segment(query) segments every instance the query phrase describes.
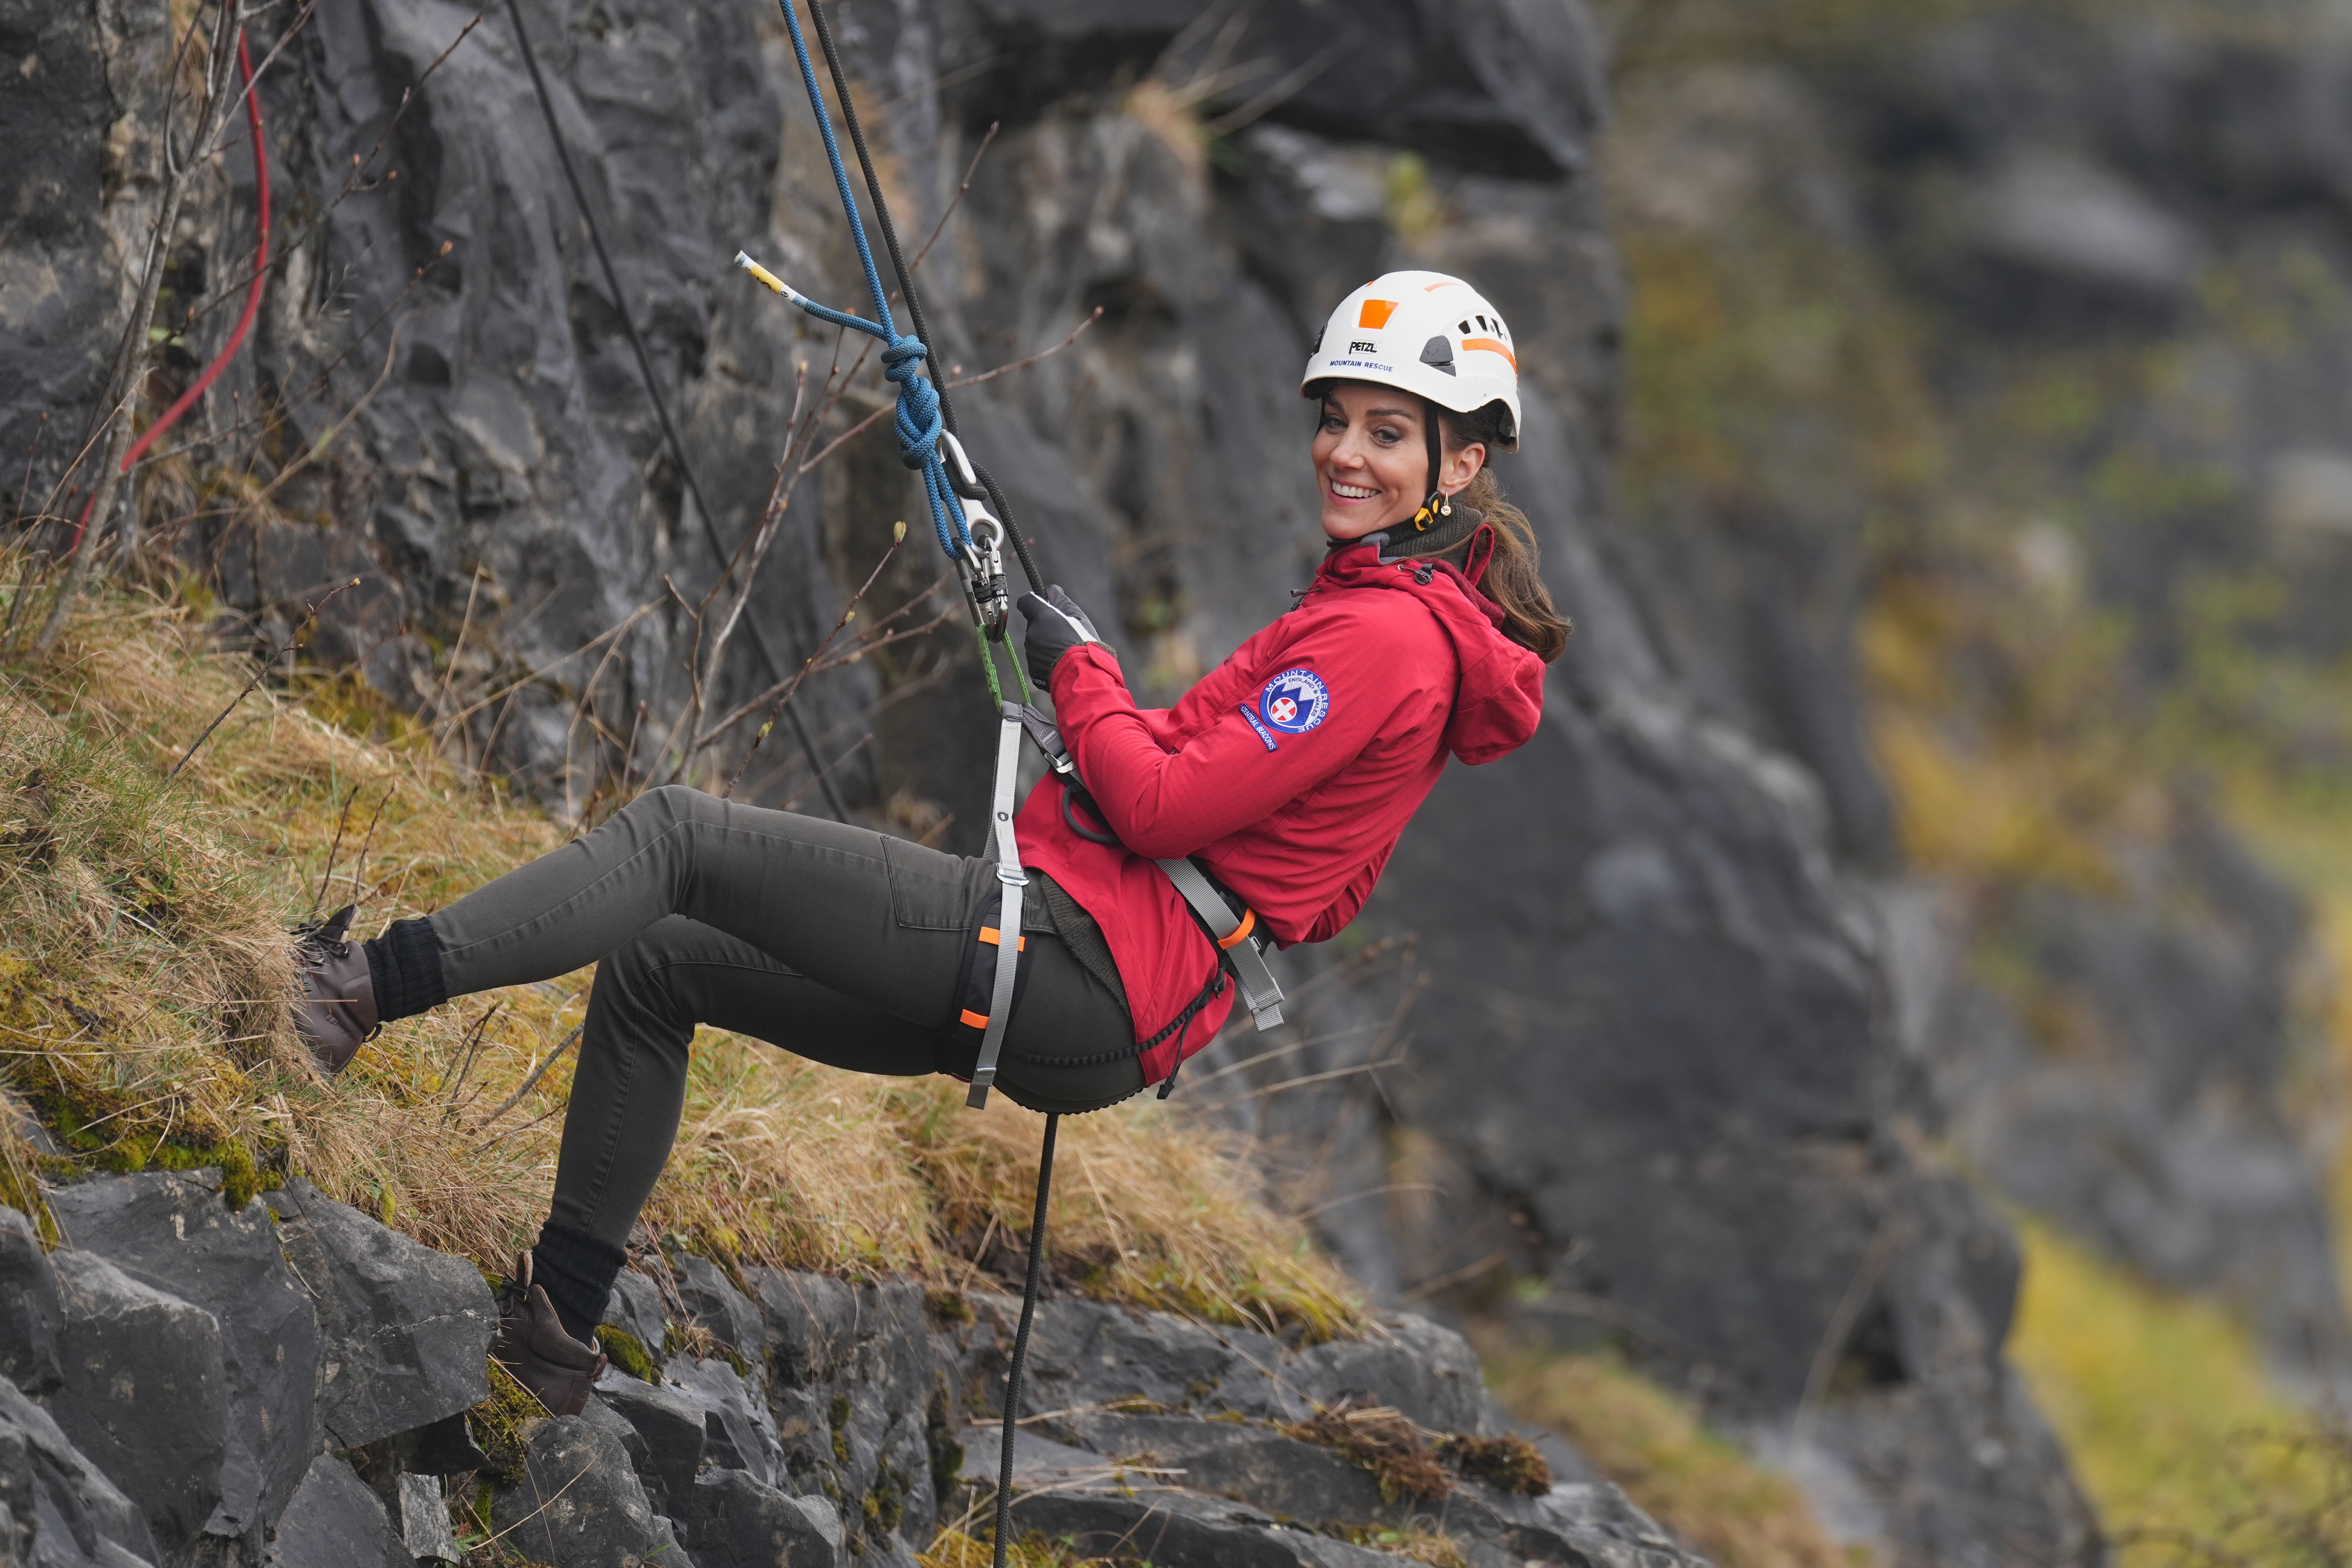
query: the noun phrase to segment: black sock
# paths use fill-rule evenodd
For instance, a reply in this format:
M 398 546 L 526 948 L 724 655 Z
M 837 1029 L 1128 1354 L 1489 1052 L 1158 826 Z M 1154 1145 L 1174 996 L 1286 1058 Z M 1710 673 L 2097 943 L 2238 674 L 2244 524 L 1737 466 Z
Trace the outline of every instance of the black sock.
M 446 1001 L 448 994 L 441 965 L 441 942 L 429 919 L 422 918 L 394 921 L 383 934 L 362 944 L 370 967 L 379 1022 L 385 1023 L 423 1013 Z
M 532 1252 L 534 1281 L 545 1289 L 568 1334 L 583 1342 L 593 1344 L 595 1326 L 601 1321 L 615 1279 L 626 1261 L 624 1249 L 551 1219 L 545 1223 Z

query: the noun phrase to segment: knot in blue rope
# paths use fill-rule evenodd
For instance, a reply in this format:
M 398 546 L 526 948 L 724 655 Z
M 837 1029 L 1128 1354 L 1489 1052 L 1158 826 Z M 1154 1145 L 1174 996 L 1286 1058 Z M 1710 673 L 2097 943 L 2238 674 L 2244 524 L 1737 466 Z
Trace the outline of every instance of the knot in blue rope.
M 911 469 L 925 469 L 935 458 L 942 427 L 939 394 L 929 380 L 919 374 L 928 351 L 921 340 L 909 336 L 894 337 L 881 353 L 886 378 L 899 387 L 895 424 L 904 465 Z

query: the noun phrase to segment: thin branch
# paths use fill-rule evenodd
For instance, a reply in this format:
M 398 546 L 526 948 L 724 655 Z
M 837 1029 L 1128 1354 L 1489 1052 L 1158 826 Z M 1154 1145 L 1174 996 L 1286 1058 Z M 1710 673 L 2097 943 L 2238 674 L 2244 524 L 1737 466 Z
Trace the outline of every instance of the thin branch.
M 485 1130 L 522 1100 L 537 1084 L 545 1072 L 582 1037 L 585 1022 L 574 1026 L 544 1059 L 536 1065 L 514 1091 L 477 1124 L 477 1130 Z
M 205 742 L 262 681 L 278 658 L 295 647 L 301 634 L 333 598 L 341 593 L 359 584 L 361 578 L 355 577 L 332 589 L 315 605 L 306 606 L 306 615 L 278 647 L 259 664 L 249 681 L 193 742 L 163 781 L 168 785 L 187 765 Z
M 333 868 L 352 810 L 362 787 L 355 785 L 340 815 L 337 827 L 331 841 L 326 863 L 309 918 L 315 921 L 332 878 Z
M 1001 121 L 992 122 L 970 162 L 954 195 L 943 210 L 934 227 L 909 264 L 909 275 L 917 272 L 968 192 L 978 165 L 1001 130 Z M 890 297 L 895 300 L 901 296 L 895 289 Z
M 953 378 L 947 384 L 953 390 L 983 384 L 1008 374 L 1028 367 L 1055 355 L 1072 345 L 1104 313 L 1103 307 L 1097 305 L 1087 319 L 1057 343 L 1021 359 L 971 376 Z
M 730 776 L 727 788 L 719 793 L 722 799 L 729 797 L 780 714 L 796 693 L 817 660 L 854 616 L 856 606 L 887 567 L 907 535 L 904 521 L 895 523 L 892 542 L 844 610 L 830 631 L 770 709 L 768 715 Z M 735 721 L 731 720 L 695 744 L 688 756 L 699 752 Z

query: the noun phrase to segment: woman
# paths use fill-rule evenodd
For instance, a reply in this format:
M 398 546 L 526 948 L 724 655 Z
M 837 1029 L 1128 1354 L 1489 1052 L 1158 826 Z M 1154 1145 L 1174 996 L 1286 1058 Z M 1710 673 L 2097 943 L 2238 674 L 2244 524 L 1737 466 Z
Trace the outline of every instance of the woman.
M 1015 819 L 1032 888 L 998 1086 L 1024 1107 L 1065 1113 L 1101 1108 L 1166 1079 L 1220 1028 L 1234 1000 L 1215 946 L 1154 859 L 1191 856 L 1281 944 L 1328 940 L 1352 920 L 1449 753 L 1481 763 L 1525 742 L 1540 715 L 1542 671 L 1569 635 L 1538 579 L 1533 535 L 1485 468 L 1490 450 L 1515 447 L 1519 408 L 1509 334 L 1493 307 L 1458 279 L 1408 271 L 1381 278 L 1344 301 L 1318 342 L 1300 387 L 1321 409 L 1312 449 L 1329 554 L 1303 599 L 1164 711 L 1137 709 L 1114 655 L 1061 591 L 1024 596 L 1025 655 L 1090 795 L 1065 803 L 1058 777 L 1039 784 Z M 946 854 L 861 828 L 743 805 L 677 786 L 644 795 L 598 829 L 424 919 L 399 921 L 367 943 L 348 941 L 348 912 L 308 941 L 303 1032 L 332 1071 L 378 1026 L 460 994 L 548 978 L 598 962 L 547 1224 L 510 1279 L 493 1354 L 553 1411 L 577 1412 L 604 1362 L 593 1340 L 632 1227 L 666 1161 L 682 1110 L 688 1043 L 698 1022 L 751 1035 L 818 1061 L 879 1075 L 971 1074 L 980 1037 L 966 1002 L 999 891 L 992 862 Z

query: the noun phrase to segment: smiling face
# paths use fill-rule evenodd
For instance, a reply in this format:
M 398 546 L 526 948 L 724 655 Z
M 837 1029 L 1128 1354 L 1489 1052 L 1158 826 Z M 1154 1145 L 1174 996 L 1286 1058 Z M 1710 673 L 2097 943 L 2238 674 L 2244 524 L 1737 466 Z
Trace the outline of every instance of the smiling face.
M 1321 525 L 1328 539 L 1352 540 L 1410 520 L 1426 497 L 1429 479 L 1424 406 L 1417 396 L 1368 383 L 1339 381 L 1329 384 L 1311 451 L 1321 496 Z M 1486 455 L 1483 443 L 1445 450 L 1441 466 L 1440 489 L 1449 495 L 1458 493 L 1477 474 Z

